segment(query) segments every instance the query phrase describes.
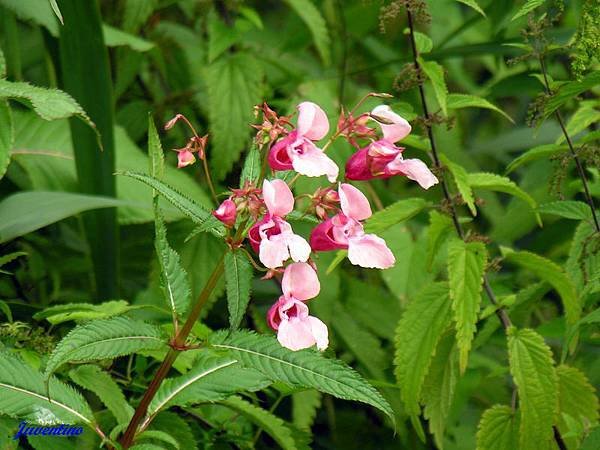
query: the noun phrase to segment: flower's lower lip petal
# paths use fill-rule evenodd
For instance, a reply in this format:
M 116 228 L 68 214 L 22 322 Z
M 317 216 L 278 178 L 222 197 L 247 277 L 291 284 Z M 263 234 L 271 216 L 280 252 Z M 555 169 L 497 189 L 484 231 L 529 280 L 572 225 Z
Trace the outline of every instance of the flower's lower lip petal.
M 277 338 L 282 346 L 294 351 L 312 347 L 316 342 L 312 332 L 311 322 L 307 320 L 294 319 L 290 320 L 285 320 L 280 323 L 278 330 Z
M 282 266 L 285 261 L 289 258 L 289 253 L 288 248 L 284 240 L 280 238 L 279 240 L 277 235 L 275 238 L 265 239 L 262 240 L 259 246 L 259 259 L 268 268 L 274 269 Z
M 311 143 L 307 142 L 304 148 L 304 152 L 301 154 L 295 154 L 292 160 L 293 169 L 300 174 L 310 177 L 316 177 L 326 175 L 331 183 L 337 179 L 339 169 L 333 160 L 332 160 L 320 149 L 315 146 Z
M 385 240 L 373 234 L 367 234 L 362 236 L 349 239 L 348 254 L 348 258 L 352 264 L 366 268 L 372 268 L 385 269 L 391 267 L 395 264 L 395 258 L 393 254 L 386 244 Z
M 424 162 L 418 159 L 405 159 L 403 160 L 395 160 L 388 164 L 386 170 L 390 175 L 401 174 L 412 180 L 417 182 L 423 189 L 428 189 L 439 182 L 437 178 L 430 170 Z

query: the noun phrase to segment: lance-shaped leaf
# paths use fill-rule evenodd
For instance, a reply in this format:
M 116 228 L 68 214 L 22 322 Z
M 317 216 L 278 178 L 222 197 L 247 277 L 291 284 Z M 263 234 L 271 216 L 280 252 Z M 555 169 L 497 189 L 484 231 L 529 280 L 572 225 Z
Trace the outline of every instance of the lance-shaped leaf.
M 322 394 L 316 390 L 312 389 L 292 393 L 292 422 L 298 429 L 309 432 L 316 418 L 319 409 L 322 403 Z
M 166 228 L 157 204 L 155 204 L 155 228 L 156 232 L 155 241 L 155 247 L 161 272 L 161 285 L 165 298 L 170 309 L 175 317 L 182 317 L 188 309 L 191 303 L 191 290 L 188 275 L 181 263 L 180 257 L 176 251 L 170 247 L 167 237 Z
M 260 176 L 261 170 L 261 154 L 257 146 L 253 143 L 249 150 L 244 163 L 240 178 L 240 188 L 243 188 L 246 183 L 256 184 Z
M 543 204 L 538 207 L 538 213 L 554 215 L 575 220 L 584 220 L 591 219 L 591 213 L 588 205 L 584 202 L 571 200 L 566 200 L 562 201 L 557 201 Z
M 275 338 L 242 331 L 238 331 L 229 334 L 222 332 L 214 334 L 211 339 L 212 347 L 229 350 L 232 356 L 240 361 L 244 366 L 257 369 L 274 381 L 280 381 L 298 387 L 314 388 L 322 392 L 328 393 L 338 398 L 363 402 L 377 408 L 394 420 L 392 409 L 380 393 L 376 390 L 354 370 L 339 361 L 326 358 L 312 350 L 291 351 L 282 347 Z
M 408 413 L 413 420 L 413 424 L 420 435 L 424 436 L 423 430 L 417 418 L 421 412 L 420 403 L 424 381 L 436 351 L 437 344 L 451 321 L 451 304 L 448 293 L 448 286 L 444 283 L 435 283 L 427 286 L 409 304 L 398 324 L 395 340 L 395 356 L 394 360 L 396 377 L 401 387 L 401 397 Z
M 118 357 L 142 350 L 150 350 L 159 348 L 166 344 L 161 337 L 160 330 L 151 325 L 124 317 L 118 317 L 110 319 L 93 321 L 77 327 L 67 334 L 58 344 L 47 361 L 45 374 L 46 379 L 62 365 L 68 362 L 81 362 Z
M 140 306 L 130 306 L 125 300 L 113 300 L 115 301 L 104 302 L 100 304 L 78 303 L 71 303 L 51 306 L 36 313 L 32 316 L 36 320 L 46 320 L 53 325 L 56 325 L 68 321 L 78 321 L 98 319 L 104 319 L 122 314 L 130 310 L 140 308 Z
M 83 365 L 69 371 L 69 376 L 74 382 L 96 394 L 99 399 L 110 411 L 116 419 L 118 424 L 127 423 L 133 415 L 134 411 L 131 405 L 127 402 L 123 393 L 117 383 L 111 378 L 109 374 L 95 365 Z
M 6 415 L 42 425 L 47 425 L 63 423 L 84 423 L 91 426 L 94 420 L 90 408 L 81 395 L 67 385 L 52 377 L 48 380 L 51 394 L 49 401 L 47 394 L 44 376 L 14 356 L 0 352 L 0 414 Z
M 509 406 L 501 405 L 494 405 L 483 413 L 482 417 L 479 423 L 477 435 L 477 450 L 514 450 L 519 448 L 518 427 L 518 417 Z
M 227 356 L 218 356 L 209 351 L 204 351 L 199 355 L 190 371 L 179 377 L 166 379 L 162 384 L 150 405 L 148 411 L 149 418 L 165 408 L 172 406 L 183 406 L 203 402 L 221 400 L 239 391 L 256 391 L 269 385 L 271 381 L 260 372 L 256 370 L 242 367 L 237 360 Z
M 447 103 L 448 89 L 445 81 L 444 68 L 438 63 L 434 61 L 425 61 L 419 57 L 419 63 L 423 71 L 432 84 L 435 96 L 442 111 L 445 116 L 447 115 Z
M 480 242 L 472 242 L 466 243 L 459 239 L 453 239 L 448 246 L 448 256 L 447 265 L 449 278 L 450 296 L 456 324 L 456 337 L 460 355 L 459 361 L 461 373 L 465 371 L 472 340 L 476 330 L 476 325 L 481 303 L 481 294 L 483 278 L 487 261 L 487 251 L 484 244 Z
M 522 450 L 536 449 L 550 449 L 553 439 L 553 431 L 558 405 L 557 378 L 551 351 L 540 335 L 531 329 L 518 330 L 512 326 L 508 331 L 508 349 L 511 374 L 518 389 L 519 399 L 520 422 L 519 443 Z
M 230 328 L 234 330 L 238 328 L 242 320 L 247 308 L 250 299 L 252 275 L 253 274 L 252 267 L 246 255 L 241 251 L 237 250 L 226 253 L 225 257 L 225 275 Z
M 454 179 L 456 186 L 464 201 L 467 205 L 472 215 L 476 217 L 477 213 L 475 202 L 472 189 L 469 183 L 468 173 L 461 165 L 451 162 L 443 153 L 440 157 L 443 164 L 448 167 Z
M 149 168 L 151 176 L 158 180 L 162 180 L 163 178 L 165 168 L 164 165 L 164 154 L 159 136 L 152 116 L 149 116 L 148 121 L 148 149 L 150 168 Z
M 286 2 L 300 17 L 305 23 L 310 30 L 315 44 L 323 62 L 327 66 L 330 62 L 330 38 L 326 21 L 318 9 L 311 0 L 286 0 Z
M 488 109 L 496 112 L 505 117 L 509 121 L 514 123 L 513 119 L 510 116 L 495 105 L 483 98 L 477 96 L 465 94 L 449 94 L 447 98 L 447 104 L 449 109 L 474 108 Z

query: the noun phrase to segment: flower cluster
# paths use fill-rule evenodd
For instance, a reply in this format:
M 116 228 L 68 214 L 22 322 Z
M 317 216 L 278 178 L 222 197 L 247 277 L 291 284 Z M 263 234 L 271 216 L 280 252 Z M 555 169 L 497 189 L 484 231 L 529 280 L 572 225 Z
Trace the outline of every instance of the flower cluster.
M 297 350 L 314 346 L 321 350 L 328 346 L 328 330 L 323 322 L 309 314 L 307 301 L 319 295 L 320 283 L 310 254 L 317 252 L 345 249 L 350 263 L 361 267 L 384 269 L 394 266 L 395 258 L 383 239 L 377 235 L 364 233 L 363 221 L 373 215 L 369 202 L 361 191 L 353 185 L 341 182 L 336 184 L 339 174 L 339 167 L 325 152 L 333 140 L 342 137 L 357 149 L 345 166 L 345 179 L 359 181 L 403 175 L 427 189 L 439 181 L 421 160 L 403 158 L 404 148 L 395 145 L 411 132 L 409 123 L 384 104 L 354 118 L 352 112 L 342 112 L 336 130 L 322 148 L 317 144 L 329 134 L 329 121 L 324 111 L 316 103 L 304 102 L 297 106 L 298 118 L 294 128 L 290 116 L 279 116 L 265 104 L 255 110 L 263 114 L 262 125 L 253 125 L 258 131 L 256 141 L 259 148 L 267 146 L 266 162 L 272 171 L 272 176 L 264 179 L 259 186 L 248 182 L 243 188 L 231 190 L 231 194 L 212 214 L 229 229 L 238 228 L 236 245 L 241 245 L 245 233 L 250 245 L 267 271 L 265 278 L 274 277 L 281 280 L 282 294 L 267 314 L 268 324 L 276 331 L 279 342 L 288 349 Z M 320 222 L 311 232 L 309 240 L 295 233 L 286 218 L 294 209 L 296 199 L 290 187 L 295 179 L 289 182 L 275 177 L 277 171 L 291 171 L 310 177 L 326 176 L 331 184 L 320 188 L 310 196 L 311 201 L 305 214 L 313 213 Z M 370 120 L 379 126 L 381 137 L 375 129 L 368 126 Z M 362 149 L 359 143 L 367 141 Z

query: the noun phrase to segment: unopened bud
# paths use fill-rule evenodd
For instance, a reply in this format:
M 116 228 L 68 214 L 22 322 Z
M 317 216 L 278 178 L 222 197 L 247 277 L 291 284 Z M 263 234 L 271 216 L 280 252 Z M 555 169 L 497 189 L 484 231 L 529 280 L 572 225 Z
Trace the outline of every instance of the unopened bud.
M 165 130 L 170 130 L 177 122 L 179 120 L 183 117 L 181 114 L 177 114 L 163 126 Z
M 221 204 L 216 210 L 212 212 L 213 216 L 215 217 L 224 224 L 228 227 L 232 227 L 236 222 L 237 210 L 236 205 L 231 199 L 227 199 L 221 203 Z

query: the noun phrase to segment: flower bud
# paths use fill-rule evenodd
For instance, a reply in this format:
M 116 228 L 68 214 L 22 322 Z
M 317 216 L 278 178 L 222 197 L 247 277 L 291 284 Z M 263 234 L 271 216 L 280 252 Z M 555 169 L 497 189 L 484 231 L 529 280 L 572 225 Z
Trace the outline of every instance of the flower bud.
M 236 204 L 230 199 L 226 199 L 228 200 L 223 201 L 219 207 L 211 214 L 215 217 L 228 227 L 232 227 L 236 221 L 237 211 Z
M 164 125 L 164 129 L 166 130 L 170 130 L 176 123 L 179 120 L 183 117 L 181 114 L 177 114 Z

